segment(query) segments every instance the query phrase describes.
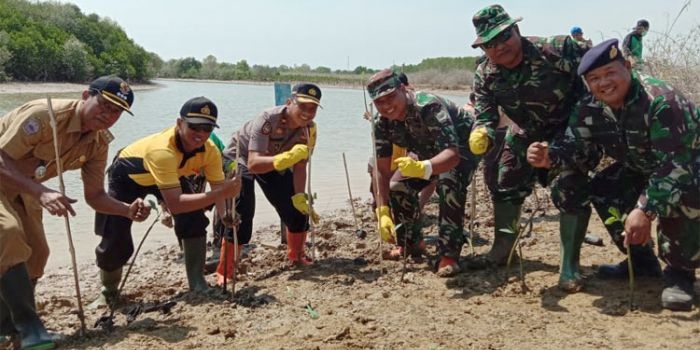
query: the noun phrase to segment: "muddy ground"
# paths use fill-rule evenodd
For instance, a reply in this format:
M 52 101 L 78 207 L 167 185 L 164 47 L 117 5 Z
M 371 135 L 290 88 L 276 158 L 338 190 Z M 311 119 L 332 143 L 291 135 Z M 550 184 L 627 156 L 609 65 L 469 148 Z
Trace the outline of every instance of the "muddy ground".
M 116 312 L 115 327 L 111 332 L 94 327 L 95 320 L 109 311 L 85 309 L 87 335 L 81 336 L 71 269 L 66 267 L 40 281 L 36 292 L 40 314 L 49 329 L 68 335 L 61 349 L 198 349 L 515 349 L 697 349 L 700 342 L 700 313 L 696 307 L 691 312 L 671 312 L 660 308 L 661 280 L 638 280 L 635 292 L 636 310 L 630 311 L 627 281 L 608 281 L 595 278 L 596 265 L 624 258 L 610 242 L 598 218 L 593 214 L 589 230 L 604 238 L 605 246 L 583 245 L 581 265 L 588 278 L 585 290 L 569 295 L 557 289 L 559 251 L 557 211 L 547 199 L 547 190 L 538 189 L 538 202 L 533 195 L 526 201 L 523 220 L 535 209 L 532 233 L 522 243 L 524 280 L 520 278 L 518 261 L 509 269 L 465 270 L 453 278 L 440 278 L 435 275 L 428 259 L 422 263 L 380 260 L 373 217 L 366 202 L 357 200 L 358 216 L 370 237 L 363 240 L 357 238 L 351 212 L 322 213 L 323 221 L 316 229 L 316 264 L 311 268 L 292 269 L 285 267 L 285 248 L 276 237 L 278 226 L 258 230 L 243 260 L 243 268 L 233 296 L 204 296 L 185 293 L 187 284 L 178 246 L 164 246 L 159 249 L 140 253 L 123 291 L 130 304 Z M 491 241 L 493 227 L 490 201 L 480 181 L 475 221 L 478 236 Z M 99 290 L 96 266 L 87 264 L 79 267 L 84 304 L 94 299 Z M 147 312 L 152 305 L 170 301 L 176 302 L 169 313 Z M 135 309 L 136 304 L 143 306 L 130 323 L 122 312 Z M 426 235 L 437 235 L 437 227 L 433 224 L 425 228 Z M 438 206 L 434 202 L 427 207 L 427 214 L 435 214 Z M 476 254 L 488 251 L 488 245 L 474 247 Z M 472 250 L 466 244 L 462 256 L 469 256 Z

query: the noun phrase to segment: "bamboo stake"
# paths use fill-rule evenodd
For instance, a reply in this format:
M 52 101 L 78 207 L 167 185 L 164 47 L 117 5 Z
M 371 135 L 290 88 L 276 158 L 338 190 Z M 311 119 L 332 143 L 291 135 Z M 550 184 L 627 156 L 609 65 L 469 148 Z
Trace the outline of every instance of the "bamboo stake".
M 379 190 L 379 186 L 377 162 L 376 142 L 375 129 L 375 125 L 373 109 L 371 104 L 368 110 L 368 106 L 366 96 L 366 89 L 363 82 L 363 95 L 365 110 L 366 115 L 367 113 L 371 126 L 371 135 L 373 158 L 373 173 L 374 185 L 373 187 L 375 200 L 378 199 Z M 379 237 L 378 250 L 379 261 L 380 267 L 383 263 L 382 250 L 381 223 L 379 216 L 377 214 L 377 233 Z
M 78 309 L 78 315 L 81 325 L 81 336 L 85 335 L 86 329 L 84 312 L 82 305 L 82 300 L 80 291 L 79 280 L 75 251 L 68 214 L 66 213 L 64 220 L 71 259 L 72 268 L 75 286 Z M 56 117 L 52 107 L 52 103 L 51 98 L 47 96 L 48 111 L 50 119 L 50 123 L 52 130 L 53 142 L 56 161 L 57 174 L 59 182 L 59 189 L 61 194 L 65 196 L 65 186 L 63 176 L 63 170 L 60 155 L 61 155 L 58 142 L 57 123 Z

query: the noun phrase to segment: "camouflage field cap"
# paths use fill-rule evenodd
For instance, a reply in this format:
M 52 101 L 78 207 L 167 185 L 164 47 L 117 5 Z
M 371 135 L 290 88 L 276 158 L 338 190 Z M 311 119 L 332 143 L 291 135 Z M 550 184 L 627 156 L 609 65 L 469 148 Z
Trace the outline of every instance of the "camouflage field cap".
M 390 69 L 385 69 L 376 73 L 368 80 L 367 89 L 371 99 L 374 100 L 390 94 L 396 90 L 402 83 L 397 75 Z
M 508 28 L 517 22 L 521 21 L 523 17 L 511 18 L 501 5 L 492 5 L 482 9 L 475 14 L 472 19 L 473 24 L 476 30 L 477 38 L 471 46 L 475 48 L 491 40 L 504 30 Z

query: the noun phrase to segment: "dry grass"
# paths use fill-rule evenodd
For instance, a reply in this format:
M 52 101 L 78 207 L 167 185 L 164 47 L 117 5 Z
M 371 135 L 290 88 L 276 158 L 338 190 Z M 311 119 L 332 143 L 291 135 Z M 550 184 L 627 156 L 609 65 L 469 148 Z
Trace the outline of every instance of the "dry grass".
M 693 27 L 687 33 L 677 34 L 672 33 L 674 25 L 680 16 L 687 12 L 691 1 L 687 1 L 664 32 L 655 32 L 655 36 L 649 40 L 649 44 L 645 44 L 646 56 L 645 68 L 649 74 L 657 78 L 667 81 L 692 101 L 696 102 L 700 101 L 700 24 Z

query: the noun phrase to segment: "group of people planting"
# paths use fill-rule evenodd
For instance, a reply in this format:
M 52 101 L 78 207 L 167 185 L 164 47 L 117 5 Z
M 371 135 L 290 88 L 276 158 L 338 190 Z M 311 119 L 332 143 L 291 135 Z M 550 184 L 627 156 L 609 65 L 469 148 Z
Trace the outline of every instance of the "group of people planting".
M 633 259 L 598 267 L 598 278 L 626 278 L 631 274 L 665 279 L 660 304 L 670 310 L 691 310 L 694 304 L 695 269 L 700 265 L 700 109 L 672 86 L 633 69 L 616 38 L 592 46 L 579 44 L 571 36 L 524 37 L 517 24 L 522 18 L 512 18 L 499 4 L 480 9 L 472 18 L 477 36 L 471 47 L 484 50 L 475 71 L 472 100 L 468 106 L 459 106 L 440 96 L 408 87 L 407 80 L 391 69 L 383 69 L 370 78 L 365 87 L 378 113 L 371 116 L 375 149 L 374 181 L 378 236 L 396 245 L 389 257 L 420 257 L 425 253 L 418 193 L 435 184 L 439 202 L 436 274 L 442 277 L 453 276 L 463 270 L 464 216 L 468 186 L 482 157 L 489 160 L 487 178 L 494 210 L 494 239 L 489 253 L 472 258 L 480 268 L 503 266 L 516 240 L 523 202 L 532 192 L 536 181 L 551 188 L 551 197 L 559 212 L 560 253 L 559 288 L 574 293 L 585 287 L 580 268 L 580 252 L 593 207 L 619 250 Z M 34 286 L 44 270 L 49 252 L 41 220 L 43 210 L 58 216 L 74 215 L 73 199 L 42 184 L 62 171 L 80 168 L 86 202 L 96 211 L 95 232 L 102 237 L 95 251 L 103 287 L 100 298 L 106 304 L 117 298 L 122 269 L 135 250 L 130 232 L 132 222 L 145 220 L 152 210 L 143 197 L 153 194 L 172 215 L 175 233 L 183 248 L 186 274 L 190 290 L 205 293 L 210 287 L 204 277 L 208 218 L 204 212 L 214 204 L 218 217 L 226 223 L 216 281 L 220 285 L 232 276 L 244 245 L 251 241 L 256 182 L 286 225 L 287 255 L 290 265 L 305 266 L 314 263 L 304 252 L 310 222 L 319 220 L 305 189 L 307 165 L 316 143 L 316 113 L 321 101 L 321 88 L 311 83 L 298 83 L 284 104 L 266 110 L 233 133 L 221 150 L 209 137 L 217 126 L 218 106 L 206 97 L 194 97 L 183 104 L 174 126 L 141 139 L 118 151 L 111 164 L 107 166 L 108 145 L 112 138 L 108 130 L 125 110 L 129 114 L 134 95 L 128 84 L 114 75 L 95 79 L 77 100 L 34 100 L 0 117 L 0 335 L 14 338 L 21 349 L 53 349 L 55 337 L 47 332 L 35 310 Z M 211 190 L 196 189 L 188 179 L 195 175 L 204 176 Z M 652 246 L 651 227 L 656 220 L 658 257 Z M 395 156 L 394 147 L 404 148 L 412 156 Z M 506 115 L 512 122 L 504 129 L 499 126 Z M 108 178 L 108 191 L 104 190 L 105 167 Z

